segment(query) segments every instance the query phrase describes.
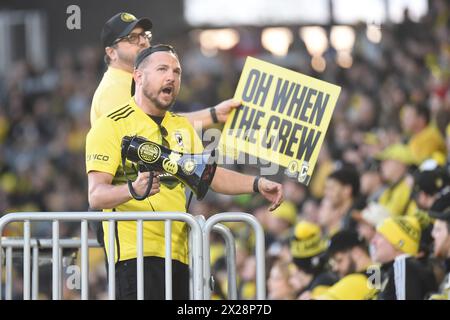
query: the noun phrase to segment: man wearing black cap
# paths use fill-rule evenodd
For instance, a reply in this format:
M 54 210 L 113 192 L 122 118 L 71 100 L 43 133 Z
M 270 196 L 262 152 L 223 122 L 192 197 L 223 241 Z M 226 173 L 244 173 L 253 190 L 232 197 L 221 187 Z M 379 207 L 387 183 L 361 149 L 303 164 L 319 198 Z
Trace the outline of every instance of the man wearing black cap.
M 148 172 L 138 172 L 136 179 L 132 184 L 137 194 L 142 195 L 151 182 L 150 196 L 141 201 L 134 198 L 123 178 L 125 171 L 133 173 L 131 166 L 121 162 L 121 142 L 123 137 L 137 135 L 166 146 L 179 153 L 202 153 L 203 146 L 192 125 L 183 117 L 169 112 L 179 92 L 181 83 L 181 67 L 175 50 L 169 45 L 156 45 L 143 50 L 137 55 L 133 76 L 136 86 L 136 93 L 127 103 L 102 116 L 94 125 L 89 132 L 86 139 L 86 170 L 88 177 L 88 192 L 89 203 L 92 208 L 105 211 L 186 212 L 186 198 L 184 185 L 172 177 L 171 182 L 165 181 L 156 174 L 152 182 Z M 144 262 L 144 299 L 165 299 L 164 273 L 165 241 L 164 222 L 143 222 Z M 116 252 L 116 291 L 118 299 L 136 299 L 136 255 L 136 223 L 132 221 L 117 221 L 115 248 Z M 210 185 L 214 191 L 230 195 L 257 192 L 271 202 L 270 211 L 276 209 L 283 200 L 282 185 L 263 178 L 253 177 L 218 167 Z M 189 281 L 187 227 L 185 223 L 174 221 L 172 225 L 173 299 L 189 299 Z M 106 240 L 110 231 L 106 222 L 104 226 Z M 155 152 L 162 151 L 157 147 Z
M 130 89 L 134 62 L 138 53 L 145 48 L 149 47 L 152 36 L 151 30 L 152 26 L 152 22 L 147 18 L 138 19 L 133 15 L 129 13 L 118 13 L 108 20 L 104 26 L 101 35 L 102 45 L 105 51 L 105 55 L 104 59 L 108 67 L 94 95 L 91 107 L 90 119 L 92 126 L 97 119 L 102 115 L 127 102 L 131 97 Z M 239 106 L 240 102 L 231 99 L 226 100 L 211 108 L 184 114 L 191 123 L 197 122 L 201 122 L 203 127 L 209 127 L 215 123 L 222 123 L 226 121 L 228 115 L 232 109 Z

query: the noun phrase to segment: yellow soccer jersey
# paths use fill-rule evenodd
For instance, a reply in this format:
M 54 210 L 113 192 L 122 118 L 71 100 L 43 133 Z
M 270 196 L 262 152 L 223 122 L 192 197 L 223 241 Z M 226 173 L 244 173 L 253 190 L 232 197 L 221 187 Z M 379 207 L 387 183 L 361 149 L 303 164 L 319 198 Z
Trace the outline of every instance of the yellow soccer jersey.
M 414 212 L 415 208 L 412 200 L 411 199 L 411 193 L 412 191 L 405 178 L 402 179 L 402 180 L 387 188 L 381 195 L 378 202 L 382 205 L 388 210 L 390 214 L 396 216 L 403 215 Z
M 86 141 L 86 172 L 97 171 L 108 173 L 114 176 L 113 181 L 114 185 L 125 183 L 121 159 L 121 142 L 123 137 L 136 135 L 144 137 L 161 145 L 163 137 L 159 126 L 135 104 L 134 97 L 126 105 L 118 108 L 101 117 L 94 125 L 88 133 Z M 166 177 L 162 176 L 160 192 L 142 201 L 131 200 L 118 206 L 112 210 L 103 211 L 158 211 L 185 212 L 186 199 L 184 185 L 173 177 Z M 199 153 L 203 152 L 203 146 L 193 127 L 186 118 L 167 112 L 160 125 L 168 132 L 165 138 L 172 150 L 184 153 Z M 121 261 L 136 258 L 136 221 L 121 221 L 117 223 L 116 238 L 116 260 Z M 164 221 L 159 222 L 144 222 L 144 255 L 164 257 Z M 187 264 L 187 226 L 182 222 L 172 222 L 172 258 Z M 105 239 L 106 249 L 108 253 L 108 223 L 104 222 Z M 131 167 L 131 163 L 126 163 L 126 171 L 134 179 L 136 175 Z
M 117 107 L 125 105 L 131 97 L 131 92 L 132 74 L 123 70 L 111 67 L 108 67 L 108 69 L 105 73 L 99 85 L 94 94 L 90 114 L 91 126 L 103 115 L 117 108 Z

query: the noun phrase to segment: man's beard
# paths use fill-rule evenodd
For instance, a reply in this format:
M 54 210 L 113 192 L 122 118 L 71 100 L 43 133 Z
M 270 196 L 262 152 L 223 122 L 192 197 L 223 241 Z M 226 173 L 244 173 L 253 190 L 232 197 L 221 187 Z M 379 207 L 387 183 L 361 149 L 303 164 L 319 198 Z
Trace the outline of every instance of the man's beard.
M 347 271 L 345 275 L 343 276 L 347 275 L 357 272 L 356 267 L 356 263 L 353 259 L 353 258 L 350 257 L 350 263 L 347 270 L 345 271 Z
M 153 94 L 144 89 L 143 92 L 144 96 L 150 100 L 159 110 L 164 110 L 166 111 L 170 109 L 174 103 L 175 101 L 175 97 L 172 96 L 172 98 L 168 103 L 162 101 L 158 98 L 159 94 L 163 91 L 159 90 L 156 94 Z
M 118 51 L 118 56 L 120 60 L 124 62 L 128 65 L 133 66 L 136 58 L 139 52 L 143 50 L 145 48 L 141 48 L 138 52 L 134 53 L 126 53 L 122 51 Z

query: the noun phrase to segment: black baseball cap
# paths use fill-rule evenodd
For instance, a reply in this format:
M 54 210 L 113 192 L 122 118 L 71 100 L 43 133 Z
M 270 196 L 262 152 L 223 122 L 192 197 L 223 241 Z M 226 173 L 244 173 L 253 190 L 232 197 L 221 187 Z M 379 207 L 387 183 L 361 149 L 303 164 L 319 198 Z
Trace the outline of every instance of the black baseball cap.
M 101 36 L 101 40 L 104 48 L 108 47 L 113 45 L 114 41 L 120 38 L 128 35 L 134 28 L 138 27 L 142 27 L 146 31 L 150 31 L 152 27 L 152 23 L 149 18 L 145 18 L 137 19 L 133 14 L 122 12 L 115 15 L 106 22 L 102 30 Z
M 415 175 L 415 186 L 414 191 L 422 191 L 429 195 L 434 195 L 439 192 L 443 189 L 450 184 L 450 178 L 448 174 L 445 169 L 446 168 L 438 167 L 432 170 L 418 171 Z
M 444 193 L 441 197 L 437 199 L 430 209 L 429 213 L 430 217 L 435 218 L 433 219 L 445 220 L 450 222 L 450 191 Z

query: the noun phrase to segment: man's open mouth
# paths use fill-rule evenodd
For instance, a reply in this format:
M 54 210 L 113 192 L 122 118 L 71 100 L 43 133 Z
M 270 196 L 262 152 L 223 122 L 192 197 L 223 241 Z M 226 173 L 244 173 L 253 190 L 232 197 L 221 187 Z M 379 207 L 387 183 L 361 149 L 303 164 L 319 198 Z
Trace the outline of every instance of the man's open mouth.
M 164 93 L 167 94 L 171 95 L 169 94 L 172 94 L 173 90 L 173 87 L 169 86 L 165 87 L 162 89 L 163 94 Z

